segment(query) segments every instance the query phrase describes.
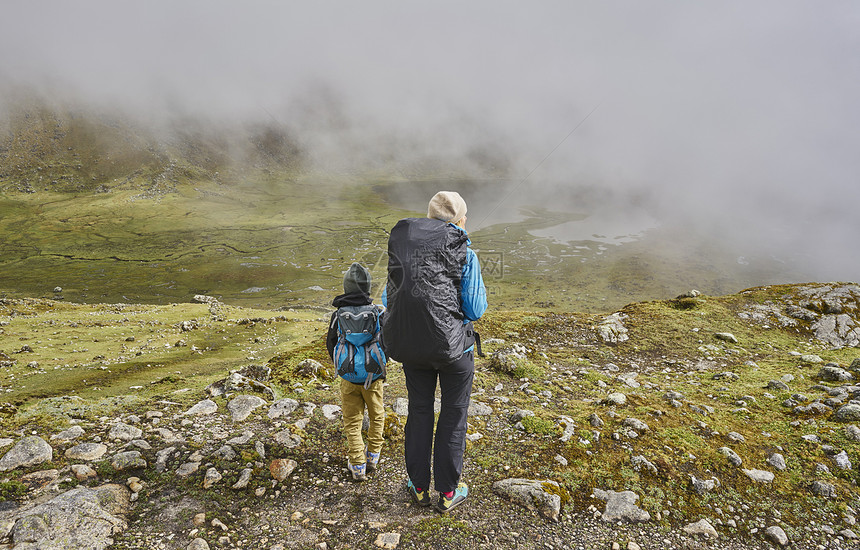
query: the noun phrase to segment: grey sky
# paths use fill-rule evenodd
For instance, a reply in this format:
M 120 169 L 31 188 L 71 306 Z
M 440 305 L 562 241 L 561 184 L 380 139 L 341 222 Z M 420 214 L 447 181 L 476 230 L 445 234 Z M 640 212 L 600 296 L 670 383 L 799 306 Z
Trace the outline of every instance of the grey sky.
M 167 105 L 218 119 L 222 117 L 300 119 L 295 109 L 326 88 L 349 124 L 336 135 L 315 135 L 320 150 L 332 152 L 344 145 L 369 144 L 368 136 L 407 136 L 429 148 L 451 151 L 476 141 L 500 140 L 512 151 L 521 175 L 527 173 L 597 106 L 597 110 L 552 155 L 532 178 L 550 185 L 601 185 L 625 193 L 645 190 L 667 211 L 689 211 L 721 232 L 771 236 L 779 245 L 818 248 L 814 261 L 841 264 L 833 276 L 857 279 L 856 235 L 860 234 L 860 181 L 860 3 L 851 1 L 609 2 L 557 1 L 388 2 L 200 1 L 64 1 L 6 0 L 0 22 L 0 80 L 38 84 L 48 91 L 70 90 L 94 101 L 159 113 Z

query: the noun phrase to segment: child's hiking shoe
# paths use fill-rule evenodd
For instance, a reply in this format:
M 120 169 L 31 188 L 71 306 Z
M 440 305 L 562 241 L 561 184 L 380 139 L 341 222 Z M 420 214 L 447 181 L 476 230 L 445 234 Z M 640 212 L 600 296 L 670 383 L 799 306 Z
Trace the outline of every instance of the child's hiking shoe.
M 379 462 L 381 453 L 374 453 L 366 450 L 366 460 L 367 458 L 366 466 L 366 470 L 368 474 L 375 471 Z
M 348 468 L 352 475 L 354 481 L 362 481 L 366 480 L 366 464 L 354 465 L 348 462 Z
M 431 499 L 428 490 L 424 489 L 416 488 L 410 479 L 407 482 L 407 489 L 411 496 L 414 502 L 420 506 L 427 507 L 431 505 Z
M 464 483 L 462 481 L 454 491 L 447 493 L 440 493 L 439 499 L 436 507 L 439 512 L 445 513 L 465 501 L 468 495 L 468 486 Z

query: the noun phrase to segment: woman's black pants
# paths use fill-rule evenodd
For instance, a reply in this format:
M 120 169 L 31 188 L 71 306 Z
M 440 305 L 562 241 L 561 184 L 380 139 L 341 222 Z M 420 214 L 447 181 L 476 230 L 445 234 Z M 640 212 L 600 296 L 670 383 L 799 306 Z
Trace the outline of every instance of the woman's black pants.
M 414 486 L 425 490 L 429 489 L 431 478 L 431 458 L 436 491 L 447 492 L 455 490 L 462 473 L 467 427 L 467 416 L 474 374 L 474 362 L 473 351 L 463 353 L 463 357 L 445 366 L 410 364 L 403 364 L 408 394 L 408 415 L 405 431 L 405 459 L 408 475 Z M 441 391 L 441 408 L 434 435 L 434 404 L 437 380 Z

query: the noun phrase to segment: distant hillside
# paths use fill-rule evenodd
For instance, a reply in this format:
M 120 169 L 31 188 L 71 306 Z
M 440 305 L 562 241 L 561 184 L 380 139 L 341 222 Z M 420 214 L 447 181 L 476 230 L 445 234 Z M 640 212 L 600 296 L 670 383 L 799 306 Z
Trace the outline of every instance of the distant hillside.
M 0 188 L 10 188 L 28 192 L 43 190 L 66 192 L 105 190 L 131 182 L 146 184 L 166 179 L 175 183 L 190 179 L 208 179 L 229 177 L 230 171 L 244 167 L 297 169 L 302 166 L 304 153 L 289 129 L 274 121 L 269 124 L 253 123 L 231 126 L 179 118 L 159 127 L 123 114 L 92 110 L 80 105 L 50 103 L 35 97 L 18 97 L 7 100 L 5 109 L 0 109 Z

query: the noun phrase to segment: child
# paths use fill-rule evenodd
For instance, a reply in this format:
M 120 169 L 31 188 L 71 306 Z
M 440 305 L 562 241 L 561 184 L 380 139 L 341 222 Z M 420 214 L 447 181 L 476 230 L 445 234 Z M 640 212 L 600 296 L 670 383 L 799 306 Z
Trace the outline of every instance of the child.
M 383 403 L 383 388 L 386 359 L 381 347 L 379 333 L 381 308 L 372 304 L 370 295 L 371 275 L 360 263 L 353 263 L 344 276 L 344 293 L 334 298 L 332 305 L 338 308 L 332 315 L 326 341 L 327 348 L 341 378 L 340 383 L 344 429 L 348 447 L 348 468 L 355 481 L 366 480 L 366 472 L 372 472 L 378 464 L 383 443 L 384 414 Z M 361 431 L 366 405 L 370 424 L 367 433 L 367 448 L 363 443 Z

